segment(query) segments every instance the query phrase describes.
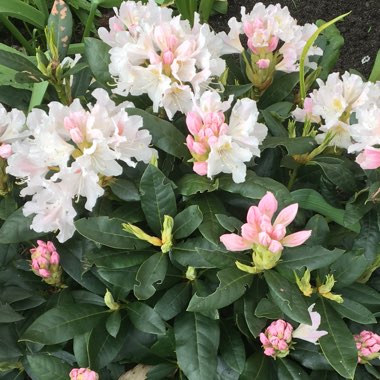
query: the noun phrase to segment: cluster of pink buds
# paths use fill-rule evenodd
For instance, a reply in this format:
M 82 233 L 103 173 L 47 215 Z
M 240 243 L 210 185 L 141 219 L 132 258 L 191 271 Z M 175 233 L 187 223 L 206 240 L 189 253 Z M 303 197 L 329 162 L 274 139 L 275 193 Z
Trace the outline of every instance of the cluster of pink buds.
M 288 355 L 291 346 L 292 340 L 292 336 L 293 328 L 291 324 L 285 321 L 280 319 L 271 323 L 266 329 L 264 333 L 260 333 L 260 340 L 263 346 L 265 355 L 270 356 L 274 358 L 282 358 Z
M 88 368 L 75 368 L 71 370 L 69 376 L 70 376 L 70 380 L 97 380 L 99 379 L 99 375 L 95 372 Z
M 41 240 L 37 240 L 38 246 L 35 248 L 30 249 L 31 257 L 31 267 L 33 272 L 37 275 L 43 278 L 44 282 L 50 285 L 57 286 L 61 286 L 61 278 L 62 270 L 59 264 L 60 258 L 53 243 L 50 241 L 45 242 Z
M 364 364 L 371 360 L 375 359 L 380 357 L 380 336 L 370 331 L 363 330 L 360 334 L 354 335 L 354 339 L 356 343 L 356 347 L 358 351 L 358 363 Z

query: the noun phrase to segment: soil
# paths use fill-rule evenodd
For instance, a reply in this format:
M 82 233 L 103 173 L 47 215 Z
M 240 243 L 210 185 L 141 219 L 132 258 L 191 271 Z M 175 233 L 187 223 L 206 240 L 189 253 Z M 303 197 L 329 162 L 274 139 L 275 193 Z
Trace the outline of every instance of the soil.
M 380 48 L 380 0 L 279 0 L 277 1 L 265 0 L 260 1 L 266 5 L 279 3 L 283 6 L 287 6 L 291 14 L 298 22 L 301 25 L 314 22 L 319 19 L 328 21 L 344 13 L 351 12 L 342 22 L 337 23 L 337 26 L 345 40 L 345 44 L 341 52 L 340 57 L 335 67 L 336 71 L 344 72 L 354 68 L 368 78 L 375 60 L 377 52 Z M 228 11 L 227 15 L 219 15 L 212 18 L 210 22 L 217 31 L 225 30 L 229 19 L 234 16 L 240 21 L 240 7 L 245 5 L 247 13 L 250 12 L 257 0 L 228 0 Z

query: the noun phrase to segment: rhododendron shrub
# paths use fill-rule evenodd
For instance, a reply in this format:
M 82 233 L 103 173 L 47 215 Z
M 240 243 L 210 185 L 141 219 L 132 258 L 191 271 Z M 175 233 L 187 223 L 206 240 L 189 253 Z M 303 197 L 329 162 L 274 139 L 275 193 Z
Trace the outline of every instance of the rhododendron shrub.
M 335 22 L 299 25 L 285 6 L 257 4 L 241 9 L 241 19 L 230 18 L 224 32 L 216 33 L 195 14 L 191 23 L 161 1 L 92 2 L 92 11 L 84 28 L 84 45 L 70 42 L 73 19 L 67 2 L 58 0 L 53 5 L 45 37 L 37 45 L 36 55 L 28 57 L 11 47 L 0 46 L 0 64 L 11 77 L 6 82 L 0 81 L 0 93 L 6 104 L 0 106 L 0 377 L 6 379 L 90 379 L 115 380 L 142 370 L 148 379 L 202 380 L 285 379 L 378 379 L 379 350 L 380 254 L 380 60 L 376 63 L 369 80 L 357 73 L 331 71 L 341 38 L 338 30 L 328 27 Z M 89 21 L 99 4 L 115 5 L 114 14 L 96 31 Z

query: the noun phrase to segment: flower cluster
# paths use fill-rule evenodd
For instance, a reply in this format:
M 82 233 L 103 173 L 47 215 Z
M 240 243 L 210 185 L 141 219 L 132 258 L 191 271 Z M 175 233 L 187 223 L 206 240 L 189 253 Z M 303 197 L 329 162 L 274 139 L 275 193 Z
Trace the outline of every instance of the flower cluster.
M 138 96 L 144 93 L 148 94 L 153 103 L 153 109 L 156 113 L 160 106 L 164 108 L 169 118 L 172 118 L 177 111 L 184 113 L 188 112 L 193 93 L 197 95 L 211 82 L 213 76 L 220 76 L 225 69 L 225 61 L 219 57 L 224 53 L 222 39 L 213 32 L 207 24 L 199 24 L 199 15 L 195 16 L 194 24 L 192 28 L 187 20 L 181 20 L 180 16 L 172 17 L 172 10 L 158 6 L 154 0 L 150 0 L 145 6 L 140 2 L 127 1 L 122 3 L 119 10 L 115 9 L 116 16 L 111 18 L 109 22 L 110 32 L 104 28 L 99 28 L 99 35 L 101 39 L 111 46 L 110 52 L 111 62 L 109 68 L 111 74 L 115 77 L 117 85 L 114 92 L 125 96 L 129 94 Z
M 245 98 L 238 101 L 232 109 L 230 118 L 227 125 L 224 113 L 231 107 L 232 97 L 223 102 L 217 92 L 205 91 L 198 101 L 194 101 L 192 111 L 186 114 L 186 122 L 188 129 L 191 134 L 187 136 L 186 143 L 194 159 L 193 170 L 200 175 L 206 175 L 210 178 L 219 173 L 232 173 L 234 182 L 239 183 L 245 181 L 246 169 L 245 162 L 249 162 L 254 156 L 260 156 L 259 144 L 263 141 L 267 133 L 267 127 L 257 122 L 258 112 L 255 101 Z
M 315 344 L 319 338 L 327 334 L 327 332 L 322 330 L 317 330 L 321 322 L 321 317 L 319 313 L 313 311 L 315 304 L 312 304 L 308 309 L 309 314 L 313 325 L 300 324 L 295 331 L 290 323 L 280 319 L 273 322 L 267 327 L 264 333 L 260 333 L 260 340 L 264 349 L 264 354 L 275 358 L 279 357 L 280 358 L 287 356 L 292 345 L 292 339 L 295 338 L 301 339 L 309 342 Z
M 278 207 L 278 203 L 272 192 L 267 192 L 265 196 L 260 201 L 258 206 L 251 206 L 248 211 L 247 218 L 247 223 L 243 224 L 241 231 L 241 236 L 233 233 L 221 235 L 220 239 L 227 249 L 231 251 L 241 251 L 249 249 L 253 249 L 252 256 L 254 267 L 250 267 L 237 262 L 237 265 L 240 269 L 254 273 L 273 268 L 279 260 L 284 247 L 294 247 L 302 244 L 312 235 L 310 230 L 300 231 L 286 236 L 286 227 L 295 219 L 298 209 L 298 204 L 292 204 L 283 209 L 277 216 L 272 225 L 272 219 Z
M 380 357 L 380 336 L 370 331 L 365 330 L 360 332 L 360 334 L 354 335 L 354 338 L 358 352 L 358 363 L 364 364 L 371 360 L 375 359 Z
M 26 123 L 30 136 L 11 145 L 13 153 L 8 159 L 7 173 L 23 180 L 26 185 L 21 191 L 21 196 L 32 196 L 31 200 L 25 203 L 23 210 L 25 216 L 35 214 L 31 227 L 38 232 L 60 231 L 57 237 L 60 242 L 64 242 L 73 235 L 75 229 L 73 220 L 76 215 L 72 200 L 82 196 L 86 198 L 85 208 L 91 212 L 98 197 L 105 193 L 100 183 L 105 177 L 116 176 L 122 174 L 122 166 L 118 163 L 118 159 L 133 167 L 140 161 L 147 163 L 156 152 L 150 147 L 151 137 L 147 130 L 142 129 L 142 118 L 138 116 L 128 116 L 125 108 L 130 107 L 131 103 L 122 103 L 117 107 L 104 90 L 97 89 L 92 94 L 97 101 L 95 105 L 88 105 L 89 110 L 84 109 L 77 98 L 69 107 L 56 102 L 49 103 L 49 113 L 35 108 L 28 116 Z
M 281 7 L 279 4 L 266 6 L 260 2 L 255 4 L 251 12 L 247 14 L 245 7 L 241 7 L 241 23 L 234 18 L 230 19 L 229 23 L 230 31 L 227 37 L 224 33 L 224 42 L 237 52 L 245 52 L 240 40 L 240 34 L 244 33 L 247 38 L 247 44 L 251 54 L 251 59 L 249 63 L 246 59 L 247 69 L 247 75 L 251 81 L 257 88 L 264 89 L 272 82 L 274 69 L 290 73 L 299 70 L 299 62 L 302 51 L 307 41 L 317 29 L 316 24 L 307 24 L 303 26 L 298 25 L 296 20 L 291 16 L 287 7 Z M 322 55 L 322 49 L 312 46 L 308 52 L 308 56 L 317 55 Z M 316 68 L 316 63 L 312 63 L 307 58 L 305 64 L 310 67 Z
M 309 120 L 318 124 L 318 130 L 322 133 L 317 134 L 316 139 L 318 143 L 322 143 L 329 132 L 333 137 L 329 144 L 341 148 L 347 149 L 349 153 L 354 152 L 361 152 L 356 161 L 365 169 L 374 169 L 380 166 L 380 152 L 374 146 L 380 144 L 380 82 L 375 83 L 365 82 L 357 75 L 346 72 L 340 77 L 338 72 L 330 74 L 325 83 L 317 78 L 319 88 L 314 90 L 305 100 L 303 109 L 298 108 L 292 113 L 297 121 Z
M 69 376 L 70 376 L 70 380 L 97 380 L 99 379 L 99 375 L 94 371 L 88 368 L 75 368 L 70 371 Z
M 31 268 L 34 273 L 39 276 L 43 278 L 44 282 L 56 286 L 61 286 L 61 280 L 62 270 L 59 264 L 60 257 L 53 243 L 50 241 L 45 242 L 41 240 L 37 240 L 38 246 L 34 248 L 30 249 L 31 257 Z

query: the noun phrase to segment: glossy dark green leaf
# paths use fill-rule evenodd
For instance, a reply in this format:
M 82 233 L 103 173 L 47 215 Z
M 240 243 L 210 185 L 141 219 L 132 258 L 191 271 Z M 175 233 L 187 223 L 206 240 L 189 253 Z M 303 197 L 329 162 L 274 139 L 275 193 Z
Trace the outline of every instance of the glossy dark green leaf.
M 219 338 L 220 334 L 218 321 L 210 319 L 198 313 L 185 312 L 175 319 L 174 328 L 176 347 L 176 352 L 178 364 L 180 368 L 189 380 L 209 379 L 213 379 L 215 375 L 217 364 L 217 352 L 219 344 Z
M 21 208 L 12 213 L 6 220 L 3 224 L 0 229 L 0 244 L 7 244 L 23 242 L 27 240 L 34 240 L 46 234 L 45 232 L 36 232 L 30 228 L 32 222 L 33 216 L 24 217 L 24 216 Z
M 182 311 L 186 309 L 191 296 L 191 285 L 187 282 L 182 282 L 173 286 L 173 287 L 166 291 L 164 295 L 159 299 L 154 308 L 160 315 L 165 321 L 172 319 Z
M 327 203 L 321 195 L 316 191 L 312 189 L 302 189 L 291 192 L 291 197 L 298 203 L 300 207 L 309 210 L 317 212 L 329 218 L 335 222 L 355 232 L 360 232 L 360 225 L 356 223 L 352 225 L 345 225 L 344 218 L 345 213 L 344 210 L 336 208 Z
M 215 292 L 205 297 L 201 297 L 196 294 L 192 297 L 187 310 L 195 312 L 213 310 L 221 308 L 231 304 L 239 298 L 245 293 L 247 287 L 251 285 L 253 279 L 252 275 L 233 267 L 224 269 L 218 272 L 217 276 L 220 282 L 218 287 Z
M 12 325 L 6 324 L 2 324 L 0 327 L 0 362 L 4 362 L 14 360 L 16 360 L 23 355 L 20 347 L 18 341 L 18 335 L 15 329 Z
M 163 228 L 164 215 L 175 216 L 177 208 L 175 195 L 171 184 L 164 174 L 159 169 L 153 165 L 148 165 L 141 179 L 140 185 L 141 201 L 141 206 L 146 218 L 148 224 L 156 236 L 161 236 L 161 232 Z
M 46 380 L 50 380 L 53 378 L 57 380 L 67 380 L 70 370 L 72 369 L 70 365 L 62 360 L 54 356 L 46 354 L 40 353 L 31 355 L 27 355 L 27 360 L 30 367 L 31 375 L 33 379 Z
M 204 176 L 200 176 L 196 174 L 186 174 L 177 181 L 177 192 L 182 195 L 188 196 L 197 194 L 198 193 L 211 192 L 218 189 L 218 178 L 214 182 L 208 178 Z
M 273 270 L 269 270 L 264 272 L 265 279 L 270 289 L 270 293 L 272 296 L 273 300 L 276 304 L 287 316 L 300 323 L 311 324 L 311 320 L 307 310 L 308 306 L 305 300 L 305 298 L 299 290 L 297 286 L 291 283 L 279 274 Z
M 203 219 L 202 213 L 197 205 L 193 205 L 188 207 L 181 212 L 175 216 L 174 220 L 173 237 L 176 239 L 182 239 L 187 237 L 197 229 L 201 223 Z
M 333 368 L 342 376 L 345 378 L 353 378 L 357 364 L 357 351 L 352 334 L 338 313 L 330 306 L 329 302 L 321 298 L 316 302 L 316 311 L 318 311 L 321 316 L 321 322 L 319 330 L 323 330 L 329 333 L 319 339 L 319 343 L 324 355 Z
M 109 335 L 110 335 L 114 338 L 116 338 L 119 332 L 121 324 L 121 316 L 119 311 L 115 311 L 111 313 L 111 315 L 107 318 L 106 323 L 106 329 Z
M 215 214 L 216 217 L 221 226 L 227 230 L 227 231 L 232 232 L 240 231 L 240 229 L 243 223 L 238 219 L 234 217 L 221 214 Z
M 296 349 L 290 351 L 290 357 L 294 359 L 304 367 L 315 370 L 332 370 L 332 368 L 321 351 L 318 345 L 313 344 L 299 339 L 296 339 Z
M 10 196 L 6 196 L 1 199 L 0 204 L 0 219 L 5 220 L 15 211 L 17 210 L 17 204 L 13 197 Z
M 365 305 L 380 305 L 380 293 L 371 287 L 363 284 L 356 283 L 349 286 L 343 288 L 338 292 L 342 293 L 343 298 L 347 297 L 352 300 L 360 300 L 361 303 Z
M 45 77 L 33 63 L 24 56 L 22 54 L 18 54 L 10 51 L 5 50 L 0 48 L 0 65 L 8 67 L 21 73 L 25 73 L 27 75 L 31 78 L 35 78 L 35 81 L 43 80 Z
M 74 336 L 73 341 L 73 352 L 76 360 L 80 368 L 81 367 L 90 367 L 90 363 L 92 359 L 90 358 L 89 353 L 89 339 L 92 331 L 89 331 L 83 334 Z
M 133 235 L 123 230 L 122 227 L 123 220 L 115 218 L 111 219 L 105 216 L 97 217 L 79 219 L 75 223 L 76 230 L 82 235 L 88 239 L 106 246 L 119 249 L 135 249 L 137 250 L 147 248 L 148 243 L 137 238 Z
M 225 321 L 226 322 L 221 322 L 221 328 L 220 345 L 219 349 L 222 357 L 228 366 L 240 374 L 243 372 L 245 365 L 245 349 L 243 341 L 239 333 L 233 323 Z
M 58 49 L 59 56 L 59 60 L 62 61 L 66 56 L 67 52 L 70 42 L 72 34 L 73 26 L 73 20 L 71 12 L 69 6 L 62 0 L 55 0 L 50 14 L 48 20 L 48 27 L 53 31 L 55 47 Z
M 124 179 L 114 179 L 112 183 L 111 181 L 110 187 L 113 193 L 122 200 L 129 202 L 135 202 L 140 201 L 140 196 L 138 190 L 136 186 L 132 181 Z
M 177 365 L 170 363 L 161 363 L 149 368 L 149 369 L 146 375 L 146 380 L 161 380 L 169 378 L 176 372 L 178 368 Z
M 96 80 L 105 86 L 109 84 L 114 82 L 110 73 L 108 67 L 110 63 L 110 56 L 109 54 L 110 46 L 104 42 L 96 38 L 86 37 L 84 43 L 85 49 L 84 53 L 85 57 Z
M 54 344 L 64 342 L 72 338 L 76 335 L 80 335 L 90 330 L 100 322 L 109 312 L 103 307 L 87 304 L 67 304 L 65 305 L 56 307 L 49 310 L 36 319 L 27 329 L 21 337 L 21 341 L 29 341 L 44 344 Z
M 256 308 L 254 311 L 255 316 L 260 317 L 258 318 L 277 319 L 281 319 L 283 318 L 283 314 L 282 310 L 278 307 L 278 305 L 272 302 L 268 299 L 266 298 L 262 298 L 258 303 Z
M 196 249 L 200 257 L 204 258 L 208 262 L 214 266 L 212 267 L 219 268 L 231 268 L 235 267 L 235 262 L 238 261 L 246 265 L 251 265 L 251 258 L 248 256 L 239 252 L 233 252 L 227 251 L 222 248 L 216 249 L 206 249 L 197 247 Z
M 371 324 L 376 323 L 376 319 L 372 312 L 358 302 L 349 299 L 345 297 L 343 303 L 339 304 L 335 302 L 331 303 L 333 307 L 342 317 L 347 318 L 355 322 L 363 324 Z
M 160 316 L 157 311 L 156 311 L 146 304 L 139 302 L 136 302 L 127 304 L 126 309 L 128 313 L 128 316 L 133 325 L 138 329 L 143 332 L 151 334 L 165 334 L 166 330 L 164 322 Z
M 277 366 L 278 372 L 277 370 L 278 379 L 281 380 L 305 380 L 309 377 L 308 376 L 304 369 L 295 362 L 290 359 L 286 358 L 283 358 L 278 360 Z
M 304 243 L 308 246 L 324 245 L 324 244 L 330 231 L 328 224 L 325 218 L 318 214 L 311 217 L 305 226 L 304 230 L 312 230 L 312 233 L 308 240 Z
M 275 377 L 269 357 L 264 355 L 263 352 L 257 351 L 253 355 L 248 358 L 245 364 L 245 367 L 243 372 L 239 379 L 240 380 L 255 380 L 274 379 Z
M 270 178 L 262 177 L 257 176 L 254 172 L 248 170 L 247 173 L 245 182 L 241 183 L 233 183 L 231 176 L 223 176 L 219 178 L 219 188 L 228 192 L 241 195 L 247 198 L 257 200 L 261 199 L 266 193 L 267 191 L 271 191 L 275 196 L 277 200 L 281 202 L 290 200 L 290 196 L 289 192 L 284 185 Z
M 134 287 L 134 293 L 136 298 L 140 300 L 145 300 L 151 297 L 156 291 L 155 285 L 159 285 L 164 281 L 167 269 L 168 263 L 168 259 L 167 254 L 161 252 L 157 252 L 146 260 L 144 262 L 140 267 L 137 273 L 136 278 L 136 284 Z
M 272 136 L 280 138 L 287 138 L 288 134 L 286 129 L 282 123 L 282 121 L 280 117 L 274 113 L 269 111 L 265 109 L 261 111 L 261 113 L 264 118 L 265 124 L 268 128 L 269 131 Z
M 285 266 L 292 269 L 301 269 L 305 267 L 311 271 L 317 269 L 322 268 L 329 265 L 337 260 L 344 254 L 343 250 L 337 248 L 331 251 L 321 246 L 312 246 L 304 247 L 306 246 L 302 246 L 298 247 L 289 248 L 285 249 L 281 257 L 281 261 L 279 266 Z
M 234 95 L 236 99 L 237 98 L 247 93 L 253 86 L 253 84 L 249 83 L 251 84 L 237 85 L 226 85 L 225 87 L 224 96 L 227 97 L 230 95 Z
M 368 266 L 368 262 L 366 258 L 362 249 L 358 250 L 347 252 L 343 255 L 335 262 L 331 266 L 331 271 L 333 275 L 336 282 L 336 286 L 341 288 L 351 284 L 355 282 L 363 273 Z
M 175 157 L 186 160 L 190 158 L 190 154 L 185 144 L 185 136 L 171 123 L 140 109 L 134 108 L 125 109 L 129 115 L 140 115 L 143 119 L 143 128 L 149 131 L 152 137 L 152 141 L 155 146 L 165 152 Z
M 314 138 L 310 137 L 298 137 L 294 138 L 284 137 L 267 137 L 262 145 L 263 149 L 270 148 L 274 148 L 278 146 L 284 146 L 290 155 L 302 154 L 311 152 L 317 145 Z
M 215 215 L 215 214 L 224 213 L 225 209 L 222 201 L 218 197 L 213 194 L 205 194 L 201 196 L 194 197 L 191 202 L 199 207 L 203 215 L 203 220 L 198 228 L 204 238 L 214 244 L 219 244 L 220 238 L 224 231 L 223 227 L 220 225 Z
M 10 323 L 22 320 L 24 317 L 20 314 L 13 310 L 13 309 L 10 305 L 6 304 L 2 304 L 1 306 L 0 304 L 0 323 Z

